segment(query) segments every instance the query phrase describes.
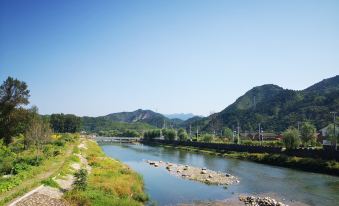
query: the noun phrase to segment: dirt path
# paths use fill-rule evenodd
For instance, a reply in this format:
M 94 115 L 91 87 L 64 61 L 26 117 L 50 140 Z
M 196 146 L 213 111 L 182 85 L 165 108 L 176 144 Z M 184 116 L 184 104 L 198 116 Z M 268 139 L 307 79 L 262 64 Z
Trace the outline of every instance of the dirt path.
M 35 189 L 27 193 L 23 196 L 18 198 L 8 205 L 9 206 L 65 206 L 69 205 L 62 199 L 64 192 L 71 189 L 75 179 L 73 174 L 69 174 L 63 177 L 57 176 L 53 178 L 58 184 L 61 189 L 53 188 L 48 186 L 42 185 Z M 80 160 L 80 163 L 74 163 L 70 166 L 74 171 L 78 171 L 81 168 L 86 168 L 89 173 L 91 169 L 86 160 L 81 154 L 77 154 Z M 46 178 L 52 175 L 56 170 L 55 171 L 44 174 L 45 179 Z M 83 141 L 78 147 L 83 150 L 84 146 Z M 72 150 L 67 152 L 67 157 L 71 155 Z M 64 162 L 67 159 L 67 158 L 64 158 Z

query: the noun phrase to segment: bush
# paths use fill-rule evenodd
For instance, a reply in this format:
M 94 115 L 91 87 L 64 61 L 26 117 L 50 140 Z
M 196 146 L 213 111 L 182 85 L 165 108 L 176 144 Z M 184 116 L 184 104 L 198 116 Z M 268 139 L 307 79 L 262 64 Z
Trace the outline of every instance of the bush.
M 10 174 L 12 171 L 14 166 L 13 163 L 15 159 L 13 158 L 15 157 L 9 156 L 8 157 L 4 157 L 0 162 L 0 173 L 3 174 Z
M 213 135 L 209 134 L 204 134 L 202 137 L 202 141 L 204 142 L 208 142 L 209 143 L 213 141 Z
M 61 139 L 59 139 L 53 142 L 53 144 L 57 146 L 62 147 L 65 145 L 65 141 Z
M 74 186 L 75 184 L 75 189 L 80 190 L 85 190 L 87 186 L 87 174 L 88 174 L 86 169 L 80 169 L 75 175 L 76 181 L 75 179 Z
M 13 168 L 13 174 L 19 174 L 20 172 L 27 171 L 31 166 L 24 162 L 19 162 L 21 163 L 16 163 Z
M 14 161 L 16 156 L 15 153 L 12 152 L 11 149 L 3 144 L 2 140 L 0 140 L 0 174 L 7 174 L 11 173 L 11 171 L 14 165 L 13 164 Z

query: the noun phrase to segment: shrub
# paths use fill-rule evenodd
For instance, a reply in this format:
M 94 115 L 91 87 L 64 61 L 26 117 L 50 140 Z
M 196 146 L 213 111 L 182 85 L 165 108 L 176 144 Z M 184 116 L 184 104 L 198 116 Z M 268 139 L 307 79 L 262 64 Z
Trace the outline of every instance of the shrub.
M 74 186 L 75 184 L 75 189 L 80 190 L 85 190 L 87 186 L 87 174 L 88 174 L 86 169 L 80 169 L 75 175 L 76 181 L 75 179 Z
M 213 135 L 209 134 L 204 134 L 202 137 L 202 141 L 205 142 L 212 142 L 213 138 Z
M 4 157 L 0 162 L 0 173 L 3 174 L 10 174 L 12 172 L 13 168 L 14 157 L 10 156 L 6 157 Z

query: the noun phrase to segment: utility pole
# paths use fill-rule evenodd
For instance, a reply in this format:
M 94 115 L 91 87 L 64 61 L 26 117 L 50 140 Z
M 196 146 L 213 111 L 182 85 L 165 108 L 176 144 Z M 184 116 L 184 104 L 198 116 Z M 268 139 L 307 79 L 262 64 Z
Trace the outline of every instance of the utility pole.
M 298 121 L 297 124 L 298 132 L 300 132 L 300 123 L 302 122 Z
M 237 132 L 238 130 L 237 139 L 237 144 L 240 144 L 240 130 L 239 121 L 237 124 Z
M 259 125 L 258 132 L 258 138 L 260 142 L 260 146 L 261 144 L 261 125 L 259 122 L 258 127 Z
M 234 144 L 235 135 L 236 131 L 234 130 L 233 129 L 232 138 L 232 144 Z
M 334 135 L 333 133 L 335 140 L 335 149 L 337 149 L 337 143 L 336 128 L 336 113 L 338 112 L 331 112 L 329 113 L 333 115 L 333 127 L 334 125 L 333 129 Z
M 192 134 L 191 129 L 191 125 L 190 123 L 189 132 L 190 139 L 192 142 Z

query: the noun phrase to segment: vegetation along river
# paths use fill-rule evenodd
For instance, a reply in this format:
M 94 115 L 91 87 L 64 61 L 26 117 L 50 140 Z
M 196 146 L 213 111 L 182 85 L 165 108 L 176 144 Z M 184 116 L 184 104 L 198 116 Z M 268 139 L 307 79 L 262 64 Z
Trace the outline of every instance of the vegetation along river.
M 151 200 L 159 205 L 175 205 L 179 203 L 191 203 L 195 201 L 205 201 L 222 200 L 239 196 L 241 194 L 273 194 L 284 199 L 287 204 L 290 200 L 297 201 L 312 205 L 335 206 L 339 201 L 339 177 L 307 172 L 261 164 L 245 161 L 221 157 L 201 153 L 197 153 L 171 148 L 149 146 L 141 144 L 110 144 L 106 145 L 101 145 L 105 153 L 110 157 L 118 159 L 131 167 L 144 177 L 146 191 L 150 196 Z M 170 162 L 190 165 L 198 167 L 205 167 L 211 170 L 226 172 L 239 177 L 240 183 L 223 188 L 222 186 L 210 185 L 183 179 L 169 174 L 165 168 L 155 168 L 149 165 L 145 160 L 161 160 L 165 162 Z

